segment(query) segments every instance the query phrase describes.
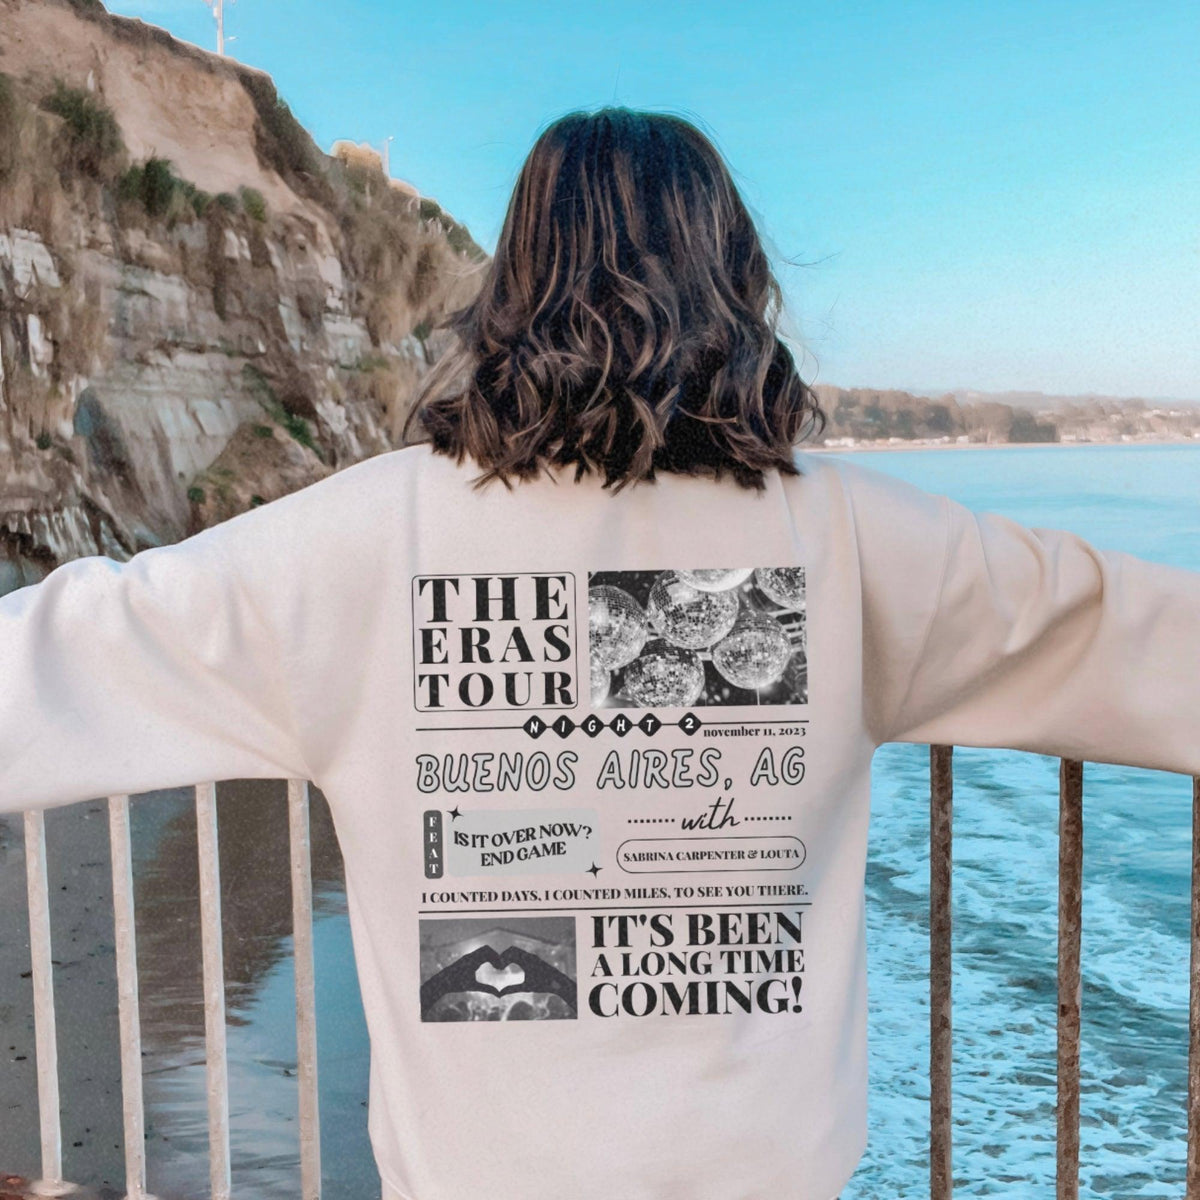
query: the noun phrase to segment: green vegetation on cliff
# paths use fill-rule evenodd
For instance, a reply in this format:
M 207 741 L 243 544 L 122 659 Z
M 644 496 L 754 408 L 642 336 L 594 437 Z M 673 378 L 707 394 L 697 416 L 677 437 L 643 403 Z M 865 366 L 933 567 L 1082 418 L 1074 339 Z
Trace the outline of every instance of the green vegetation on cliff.
M 96 178 L 103 178 L 111 172 L 113 165 L 125 151 L 118 123 L 111 110 L 97 100 L 86 90 L 68 86 L 61 80 L 57 80 L 53 91 L 42 99 L 41 107 L 63 119 L 59 151 L 63 154 L 63 166 Z

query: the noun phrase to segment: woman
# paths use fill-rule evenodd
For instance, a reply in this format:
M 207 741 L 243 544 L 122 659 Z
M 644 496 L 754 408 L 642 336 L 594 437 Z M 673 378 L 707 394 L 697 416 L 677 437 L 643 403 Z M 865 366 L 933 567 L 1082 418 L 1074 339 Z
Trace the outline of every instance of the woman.
M 992 746 L 1200 773 L 1200 576 L 1092 547 L 1071 533 L 1027 528 L 853 464 L 795 448 L 824 418 L 773 328 L 780 290 L 728 172 L 702 133 L 676 117 L 611 108 L 565 116 L 542 133 L 523 167 L 483 290 L 447 322 L 458 342 L 426 379 L 408 433 L 428 439 L 376 457 L 174 545 L 143 551 L 127 563 L 81 558 L 0 600 L 0 806 L 10 811 L 225 778 L 307 777 L 328 797 L 345 860 L 350 917 L 371 1044 L 369 1129 L 388 1200 L 832 1200 L 853 1174 L 867 1140 L 866 984 L 863 893 L 872 752 L 886 740 Z M 539 1023 L 507 1034 L 441 1028 L 474 1021 Z

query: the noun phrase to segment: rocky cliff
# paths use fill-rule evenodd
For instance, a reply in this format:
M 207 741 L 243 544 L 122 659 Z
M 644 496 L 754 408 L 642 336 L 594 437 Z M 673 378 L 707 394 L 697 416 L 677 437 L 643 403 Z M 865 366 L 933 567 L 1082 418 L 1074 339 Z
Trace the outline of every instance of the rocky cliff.
M 0 593 L 39 578 L 60 561 L 99 552 L 124 560 L 143 547 L 169 542 L 397 444 L 415 382 L 441 349 L 427 332 L 441 314 L 469 299 L 488 260 L 463 226 L 409 185 L 387 179 L 368 157 L 329 158 L 317 149 L 264 74 L 177 41 L 155 27 L 110 15 L 88 0 L 0 0 Z

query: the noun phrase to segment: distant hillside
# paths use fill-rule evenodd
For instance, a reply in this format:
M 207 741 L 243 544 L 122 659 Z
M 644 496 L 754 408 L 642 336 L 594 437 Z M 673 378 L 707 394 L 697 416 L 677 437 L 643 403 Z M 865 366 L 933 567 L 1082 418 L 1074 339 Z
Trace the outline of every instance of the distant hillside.
M 959 389 L 928 391 L 916 390 L 913 395 L 930 397 L 952 395 L 961 405 L 989 401 L 1035 411 L 1057 411 L 1091 404 L 1120 405 L 1135 401 L 1144 401 L 1149 407 L 1187 409 L 1200 406 L 1200 399 L 1175 399 L 1147 396 L 1121 396 L 1093 393 L 1071 394 L 1049 394 L 1038 391 L 1014 391 L 992 392 L 965 388 Z
M 1137 398 L 1047 396 L 1037 393 L 948 392 L 939 396 L 916 395 L 902 390 L 849 389 L 830 384 L 817 384 L 814 389 L 829 419 L 823 438 L 813 443 L 829 445 L 886 445 L 906 442 L 940 444 L 1074 442 L 1171 441 L 1200 438 L 1200 403 L 1152 402 Z

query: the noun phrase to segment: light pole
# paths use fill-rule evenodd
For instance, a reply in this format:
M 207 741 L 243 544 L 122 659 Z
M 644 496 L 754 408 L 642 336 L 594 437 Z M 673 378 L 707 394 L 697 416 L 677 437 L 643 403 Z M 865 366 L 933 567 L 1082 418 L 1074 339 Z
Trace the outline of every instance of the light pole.
M 224 6 L 225 0 L 202 0 L 206 5 L 211 8 L 216 25 L 217 47 L 217 54 L 221 56 L 225 55 L 224 12 Z M 230 41 L 235 39 L 230 37 Z
M 390 143 L 394 139 L 394 135 L 389 135 L 384 139 L 383 152 L 383 166 L 385 177 L 390 179 Z

